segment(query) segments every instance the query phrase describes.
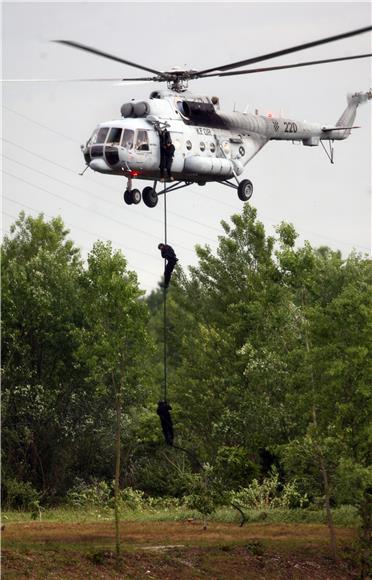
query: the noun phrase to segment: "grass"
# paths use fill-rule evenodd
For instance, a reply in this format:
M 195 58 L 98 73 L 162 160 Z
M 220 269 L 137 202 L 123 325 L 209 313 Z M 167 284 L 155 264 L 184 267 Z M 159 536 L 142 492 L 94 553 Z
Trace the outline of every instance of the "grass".
M 328 530 L 325 525 L 314 524 L 252 522 L 240 528 L 235 519 L 234 524 L 218 521 L 210 522 L 205 530 L 200 518 L 196 521 L 143 520 L 148 514 L 141 514 L 142 520 L 122 521 L 120 527 L 122 547 L 122 557 L 117 564 L 114 557 L 114 529 L 112 521 L 94 520 L 90 522 L 82 522 L 82 517 L 91 518 L 92 513 L 75 510 L 50 510 L 42 515 L 49 515 L 49 521 L 35 522 L 25 519 L 10 520 L 3 534 L 3 561 L 2 574 L 4 579 L 43 578 L 72 579 L 89 578 L 145 578 L 162 579 L 181 578 L 185 580 L 204 577 L 219 580 L 232 580 L 264 578 L 307 580 L 344 580 L 356 577 L 356 568 L 342 561 L 335 563 L 330 557 Z M 337 536 L 340 549 L 351 544 L 356 536 L 356 529 L 338 528 Z M 216 514 L 216 517 L 234 517 L 233 513 Z M 151 519 L 160 515 L 151 513 Z
M 244 510 L 247 518 L 247 523 L 265 523 L 269 524 L 290 523 L 326 524 L 325 512 L 321 510 L 300 509 L 286 510 L 272 509 L 264 512 L 255 510 Z M 43 509 L 40 516 L 43 522 L 70 523 L 110 522 L 113 518 L 113 511 L 109 508 L 100 508 L 92 506 L 84 508 L 71 508 L 71 507 Z M 182 508 L 171 508 L 159 510 L 150 509 L 126 510 L 121 511 L 121 519 L 129 522 L 174 521 L 181 521 L 195 519 L 201 519 L 201 515 L 195 511 Z M 356 509 L 351 506 L 342 506 L 332 511 L 335 526 L 357 527 L 360 523 Z M 217 510 L 213 515 L 208 518 L 209 521 L 227 523 L 240 523 L 240 517 L 236 510 L 225 507 Z M 32 521 L 31 512 L 17 511 L 8 511 L 2 513 L 2 523 L 26 523 Z
M 2 536 L 2 577 L 6 580 L 22 580 L 26 578 L 50 578 L 76 580 L 87 578 L 133 579 L 146 578 L 160 580 L 172 579 L 195 580 L 205 577 L 217 580 L 238 580 L 242 579 L 255 580 L 261 577 L 285 580 L 290 577 L 296 580 L 349 580 L 358 577 L 360 565 L 350 551 L 348 562 L 342 557 L 337 563 L 330 558 L 329 535 L 323 511 L 317 510 L 246 510 L 247 524 L 240 528 L 240 516 L 235 509 L 225 507 L 216 511 L 204 527 L 201 515 L 195 511 L 172 507 L 159 509 L 122 509 L 120 529 L 122 553 L 120 560 L 115 560 L 115 542 L 112 508 L 90 506 L 85 508 L 61 507 L 41 510 L 41 521 L 33 521 L 31 512 L 13 511 L 4 512 L 2 522 L 6 526 Z M 333 511 L 337 532 L 337 541 L 341 554 L 345 547 L 351 547 L 357 538 L 358 517 L 355 508 L 344 506 Z

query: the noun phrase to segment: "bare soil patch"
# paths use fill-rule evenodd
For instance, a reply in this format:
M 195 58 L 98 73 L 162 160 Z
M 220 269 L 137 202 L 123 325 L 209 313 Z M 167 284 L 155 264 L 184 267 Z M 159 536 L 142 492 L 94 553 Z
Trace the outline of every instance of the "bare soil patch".
M 4 579 L 42 578 L 69 579 L 87 578 L 164 579 L 168 580 L 203 578 L 210 580 L 261 579 L 278 579 L 325 580 L 357 578 L 357 574 L 343 561 L 334 563 L 330 557 L 328 543 L 328 531 L 325 526 L 292 524 L 249 524 L 242 528 L 232 524 L 210 523 L 205 531 L 201 522 L 121 522 L 122 556 L 118 565 L 114 557 L 114 529 L 111 523 L 76 523 L 72 524 L 33 522 L 29 523 L 7 524 L 2 537 L 3 552 L 2 575 Z M 350 545 L 356 537 L 355 529 L 339 528 L 337 533 L 340 546 Z

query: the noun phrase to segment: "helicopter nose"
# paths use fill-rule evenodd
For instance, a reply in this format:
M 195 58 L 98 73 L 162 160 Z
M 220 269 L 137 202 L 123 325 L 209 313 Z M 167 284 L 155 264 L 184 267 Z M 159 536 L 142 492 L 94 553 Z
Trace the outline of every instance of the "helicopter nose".
M 110 173 L 113 171 L 103 158 L 95 158 L 90 161 L 89 166 L 93 171 L 95 171 L 103 173 Z

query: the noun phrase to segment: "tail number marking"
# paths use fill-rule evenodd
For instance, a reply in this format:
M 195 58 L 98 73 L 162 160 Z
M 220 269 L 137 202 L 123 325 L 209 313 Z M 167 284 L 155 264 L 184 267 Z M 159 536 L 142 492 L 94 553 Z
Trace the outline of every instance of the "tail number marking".
M 297 127 L 296 123 L 292 122 L 284 122 L 285 129 L 284 132 L 287 133 L 296 133 L 297 131 Z

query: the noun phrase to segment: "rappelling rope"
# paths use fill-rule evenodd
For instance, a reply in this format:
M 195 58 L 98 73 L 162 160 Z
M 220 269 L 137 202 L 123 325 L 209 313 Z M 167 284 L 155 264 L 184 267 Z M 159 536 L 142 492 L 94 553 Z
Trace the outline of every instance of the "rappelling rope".
M 163 307 L 164 341 L 164 397 L 164 401 L 167 402 L 167 311 L 166 306 L 167 290 L 165 286 L 165 280 L 164 278 L 163 295 Z M 165 244 L 167 244 L 167 207 L 166 188 L 166 184 L 164 180 L 164 236 Z M 166 260 L 164 257 L 164 274 L 165 272 Z

